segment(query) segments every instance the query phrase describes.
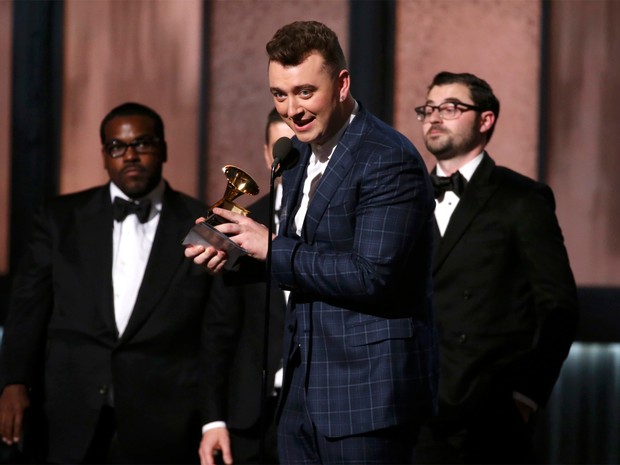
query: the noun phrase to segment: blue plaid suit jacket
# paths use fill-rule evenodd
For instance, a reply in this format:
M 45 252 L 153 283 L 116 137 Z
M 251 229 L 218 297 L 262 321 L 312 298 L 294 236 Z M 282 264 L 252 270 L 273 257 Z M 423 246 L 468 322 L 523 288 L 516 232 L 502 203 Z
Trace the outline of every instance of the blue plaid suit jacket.
M 307 396 L 309 412 L 318 430 L 327 437 L 342 437 L 424 419 L 436 410 L 437 356 L 432 304 L 431 265 L 434 200 L 427 170 L 420 155 L 408 139 L 361 108 L 335 149 L 309 206 L 301 238 L 296 235 L 293 222 L 311 152 L 310 146 L 294 138 L 293 143 L 301 154 L 299 165 L 283 175 L 284 202 L 279 233 L 272 245 L 272 271 L 275 280 L 291 291 L 284 340 L 284 354 L 301 356 L 307 367 Z M 285 392 L 291 374 L 285 364 Z

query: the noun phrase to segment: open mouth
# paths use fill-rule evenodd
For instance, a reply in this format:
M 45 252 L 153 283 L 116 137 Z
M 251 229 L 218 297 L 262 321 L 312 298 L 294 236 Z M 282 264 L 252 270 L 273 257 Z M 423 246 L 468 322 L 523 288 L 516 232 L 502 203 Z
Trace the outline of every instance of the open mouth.
M 310 119 L 305 119 L 293 120 L 293 123 L 296 129 L 303 130 L 309 128 L 307 127 L 311 125 L 311 123 L 315 121 L 315 118 L 308 118 Z

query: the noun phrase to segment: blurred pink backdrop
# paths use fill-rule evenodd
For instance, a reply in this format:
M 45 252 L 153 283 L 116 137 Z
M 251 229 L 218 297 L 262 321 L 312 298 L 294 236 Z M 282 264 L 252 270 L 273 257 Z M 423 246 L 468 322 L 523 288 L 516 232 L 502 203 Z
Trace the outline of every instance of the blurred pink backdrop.
M 617 99 L 620 89 L 620 31 L 620 3 L 614 0 L 549 2 L 548 86 L 541 90 L 542 0 L 401 0 L 396 3 L 394 126 L 415 142 L 430 168 L 434 163 L 422 144 L 420 127 L 412 108 L 422 103 L 430 80 L 438 71 L 471 72 L 489 81 L 502 103 L 497 129 L 488 149 L 497 162 L 536 178 L 539 147 L 545 147 L 546 179 L 556 194 L 557 210 L 579 286 L 619 286 L 620 282 L 620 197 L 614 192 L 612 176 L 620 169 Z M 268 89 L 265 44 L 277 28 L 290 21 L 314 19 L 324 22 L 337 32 L 348 53 L 349 0 L 110 0 L 65 0 L 61 192 L 70 192 L 105 182 L 98 132 L 101 119 L 114 106 L 130 99 L 150 105 L 164 117 L 169 153 L 164 175 L 175 188 L 214 202 L 222 196 L 226 182 L 220 168 L 225 164 L 235 164 L 252 174 L 267 195 L 269 178 L 262 159 L 265 120 L 272 103 Z M 10 71 L 0 74 L 0 273 L 7 273 L 10 113 Z M 0 0 L 0 69 L 10 70 L 11 32 L 11 0 Z M 204 27 L 209 35 L 207 79 L 201 83 L 201 44 Z M 206 157 L 207 192 L 198 193 L 198 156 Z M 207 117 L 203 127 L 198 127 L 201 91 L 206 91 Z M 198 154 L 198 138 L 202 133 L 208 142 L 205 154 Z M 545 96 L 547 120 L 539 122 L 541 95 Z M 203 5 L 211 5 L 209 24 L 202 24 Z M 539 128 L 543 122 L 548 130 L 540 141 Z M 239 203 L 246 205 L 254 199 L 241 197 Z

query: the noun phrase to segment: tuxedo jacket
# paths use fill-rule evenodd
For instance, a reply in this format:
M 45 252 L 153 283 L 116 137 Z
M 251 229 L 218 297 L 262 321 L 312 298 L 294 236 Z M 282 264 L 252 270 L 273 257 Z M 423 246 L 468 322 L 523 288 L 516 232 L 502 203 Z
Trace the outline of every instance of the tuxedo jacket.
M 550 188 L 506 168 L 496 166 L 492 159 L 485 153 L 450 219 L 444 235 L 441 239 L 437 228 L 433 269 L 437 323 L 440 334 L 440 405 L 437 425 L 449 428 L 462 427 L 476 411 L 490 406 L 494 399 L 507 398 L 515 391 L 528 397 L 542 407 L 546 403 L 575 335 L 578 316 L 576 289 L 561 231 L 555 213 L 555 200 Z
M 207 374 L 209 381 L 206 397 L 207 401 L 206 415 L 209 421 L 225 421 L 230 429 L 246 430 L 260 425 L 262 378 L 264 350 L 268 350 L 267 381 L 265 395 L 270 397 L 274 388 L 274 375 L 280 367 L 282 355 L 281 344 L 284 320 L 285 300 L 282 289 L 272 284 L 269 302 L 269 330 L 267 347 L 265 347 L 265 329 L 266 283 L 265 263 L 246 258 L 241 264 L 239 271 L 216 277 L 210 298 L 207 328 Z M 248 207 L 250 217 L 267 226 L 269 219 L 269 195 L 265 195 Z
M 362 108 L 343 133 L 309 204 L 301 238 L 295 234 L 294 216 L 302 196 L 302 189 L 311 152 L 310 146 L 293 138 L 293 146 L 300 151 L 300 164 L 283 174 L 283 209 L 279 231 L 272 248 L 272 273 L 277 282 L 290 290 L 284 337 L 285 381 L 283 396 L 287 394 L 291 376 L 291 363 L 297 356 L 308 370 L 306 374 L 308 411 L 316 427 L 326 437 L 341 437 L 412 422 L 433 410 L 435 379 L 434 340 L 430 270 L 434 203 L 428 174 L 421 157 L 409 140 Z
M 109 185 L 55 198 L 35 217 L 32 241 L 21 270 L 15 278 L 2 349 L 2 384 L 23 384 L 42 394 L 50 462 L 76 463 L 82 460 L 93 435 L 102 406 L 113 404 L 117 418 L 118 441 L 137 460 L 147 463 L 177 463 L 196 462 L 202 423 L 200 408 L 205 382 L 201 359 L 205 309 L 211 278 L 202 268 L 185 258 L 181 242 L 198 217 L 208 210 L 203 204 L 166 186 L 160 218 L 147 266 L 134 309 L 123 335 L 119 339 L 114 316 L 112 280 L 113 221 Z M 41 364 L 43 371 L 42 387 L 36 382 Z

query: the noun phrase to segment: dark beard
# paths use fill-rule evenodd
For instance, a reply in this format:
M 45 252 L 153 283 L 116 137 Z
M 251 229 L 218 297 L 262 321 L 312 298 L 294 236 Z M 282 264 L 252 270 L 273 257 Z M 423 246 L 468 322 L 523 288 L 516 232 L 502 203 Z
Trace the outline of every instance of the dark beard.
M 479 142 L 473 128 L 472 130 L 466 134 L 465 133 L 461 139 L 455 141 L 455 137 L 450 134 L 446 133 L 443 134 L 448 134 L 448 138 L 440 143 L 436 141 L 432 142 L 431 145 L 425 140 L 425 144 L 428 151 L 438 160 L 447 160 L 468 152 L 472 150 Z

